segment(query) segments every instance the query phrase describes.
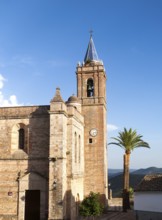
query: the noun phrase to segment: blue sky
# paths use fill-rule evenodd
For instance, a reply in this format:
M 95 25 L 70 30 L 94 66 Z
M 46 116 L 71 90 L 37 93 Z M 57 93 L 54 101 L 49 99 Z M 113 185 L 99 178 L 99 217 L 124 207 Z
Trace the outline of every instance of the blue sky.
M 76 77 L 75 72 L 78 61 L 82 62 L 86 51 L 89 39 L 89 30 L 93 29 L 94 33 L 93 38 L 99 58 L 103 60 L 107 74 L 107 96 L 108 118 L 108 141 L 110 141 L 110 137 L 116 136 L 124 127 L 136 129 L 138 133 L 143 135 L 143 139 L 150 144 L 151 149 L 138 149 L 133 152 L 131 156 L 131 168 L 137 169 L 143 167 L 155 166 L 162 167 L 161 157 L 162 151 L 162 81 L 162 0 L 91 0 L 87 1 L 67 0 L 0 0 L 0 105 L 43 105 L 48 104 L 54 95 L 56 87 L 60 87 L 63 99 L 67 100 L 69 96 L 76 93 Z M 122 168 L 123 160 L 123 150 L 115 146 L 109 146 L 108 157 L 108 163 L 110 168 Z

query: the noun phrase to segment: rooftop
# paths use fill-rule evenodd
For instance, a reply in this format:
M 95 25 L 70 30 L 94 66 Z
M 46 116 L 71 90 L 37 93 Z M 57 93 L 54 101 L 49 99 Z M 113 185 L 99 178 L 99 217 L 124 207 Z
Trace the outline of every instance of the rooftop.
M 135 191 L 162 191 L 162 174 L 152 174 L 150 175 L 146 175 L 139 184 L 136 188 Z

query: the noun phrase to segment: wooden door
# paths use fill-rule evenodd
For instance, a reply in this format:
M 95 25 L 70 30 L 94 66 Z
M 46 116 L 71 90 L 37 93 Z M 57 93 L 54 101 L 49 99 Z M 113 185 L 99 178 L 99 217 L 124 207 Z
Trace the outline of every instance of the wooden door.
M 40 190 L 26 190 L 25 197 L 25 220 L 40 220 Z

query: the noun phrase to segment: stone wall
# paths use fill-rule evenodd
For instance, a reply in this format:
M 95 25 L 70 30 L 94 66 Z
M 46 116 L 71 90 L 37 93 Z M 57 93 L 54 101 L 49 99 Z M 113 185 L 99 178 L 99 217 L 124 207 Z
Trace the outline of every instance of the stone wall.
M 105 206 L 107 205 L 107 153 L 106 149 L 107 139 L 106 141 L 107 132 L 106 117 L 107 119 L 106 98 L 106 75 L 104 67 L 102 62 L 98 61 L 93 62 L 88 62 L 77 66 L 77 94 L 81 104 L 82 104 L 82 113 L 84 117 L 85 126 L 84 127 L 84 158 L 85 162 L 84 189 L 84 194 L 87 195 L 91 192 L 89 191 L 100 192 L 102 200 Z M 96 135 L 93 135 L 89 132 L 93 129 L 97 130 L 96 131 Z M 87 83 L 91 80 L 91 85 Z
M 49 219 L 63 219 L 64 209 L 64 195 L 66 191 L 66 161 L 67 133 L 67 119 L 66 106 L 63 101 L 57 102 L 53 101 L 51 102 L 50 111 L 50 141 L 49 158 L 50 158 L 49 173 Z M 58 89 L 57 91 L 58 95 L 60 95 Z
M 51 157 L 50 166 L 49 191 L 49 219 L 69 219 L 74 220 L 76 219 L 77 211 L 76 209 L 80 198 L 83 199 L 83 183 L 84 161 L 83 153 L 84 151 L 84 126 L 84 121 L 83 117 L 78 109 L 80 108 L 73 106 L 69 102 L 67 107 L 61 99 L 58 89 L 56 96 L 51 103 L 50 114 L 50 159 Z M 56 187 L 53 189 L 53 183 L 56 183 Z
M 84 181 L 85 187 L 85 195 L 89 195 L 90 191 L 98 192 L 103 195 L 106 195 L 107 178 L 106 167 L 106 135 L 106 123 L 105 119 L 106 115 L 106 111 L 104 107 L 102 105 L 98 105 L 92 106 L 94 105 L 90 106 L 83 106 L 83 110 L 85 115 L 85 131 L 84 129 L 85 147 L 84 155 L 85 161 L 85 177 Z M 90 130 L 93 128 L 97 129 L 97 136 L 93 137 L 90 134 Z M 92 142 L 91 144 L 90 142 L 90 138 Z
M 0 108 L 0 175 L 0 216 L 4 216 L 3 219 L 10 219 L 10 217 L 20 215 L 20 210 L 24 210 L 25 206 L 20 197 L 19 188 L 20 180 L 25 176 L 34 173 L 36 173 L 33 178 L 37 178 L 37 175 L 45 181 L 41 182 L 47 182 L 49 170 L 48 169 L 49 139 L 49 121 L 48 106 L 33 106 L 31 107 L 24 107 L 4 108 Z M 25 144 L 24 149 L 19 149 L 18 137 L 19 139 L 18 132 L 21 127 L 25 130 Z M 48 185 L 44 184 L 41 190 L 46 194 L 44 203 L 48 204 L 47 203 L 48 199 Z M 32 189 L 31 178 L 27 185 L 23 189 L 22 193 L 25 197 L 25 190 Z M 45 214 L 43 212 L 41 215 L 41 219 L 44 219 Z M 23 217 L 18 219 L 24 219 L 24 213 Z M 37 184 L 39 189 L 40 189 L 39 184 Z M 34 189 L 37 188 L 35 184 Z
M 84 195 L 84 119 L 80 112 L 73 106 L 74 107 L 68 107 L 68 127 L 67 148 L 67 157 L 66 155 L 67 161 L 67 191 L 68 197 L 67 195 L 66 209 L 67 215 L 71 220 L 75 220 L 78 214 L 78 210 L 79 202 L 83 199 Z

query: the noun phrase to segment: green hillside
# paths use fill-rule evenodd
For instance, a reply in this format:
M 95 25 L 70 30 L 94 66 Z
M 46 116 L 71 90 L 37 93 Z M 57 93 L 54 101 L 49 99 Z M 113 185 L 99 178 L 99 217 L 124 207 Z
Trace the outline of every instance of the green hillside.
M 111 184 L 110 189 L 111 187 L 113 197 L 120 197 L 122 196 L 121 192 L 122 194 L 123 184 L 123 175 L 121 174 L 119 175 L 109 179 L 109 183 Z M 139 183 L 145 175 L 139 174 L 140 175 L 136 174 L 130 174 L 130 187 L 132 187 L 134 189 Z
M 162 168 L 150 167 L 151 168 L 141 169 L 137 170 L 131 173 L 130 174 L 130 187 L 132 187 L 134 189 L 140 182 L 146 174 L 158 173 L 162 173 Z M 114 176 L 110 175 L 109 177 L 109 181 L 110 187 L 112 191 L 112 196 L 115 197 L 120 197 L 122 196 L 123 182 L 123 174 L 119 173 L 117 176 L 117 174 Z

